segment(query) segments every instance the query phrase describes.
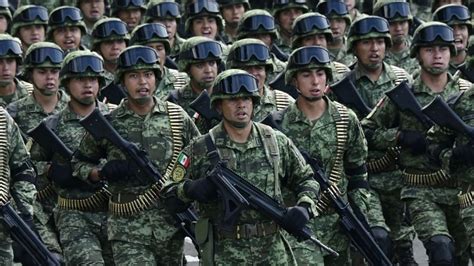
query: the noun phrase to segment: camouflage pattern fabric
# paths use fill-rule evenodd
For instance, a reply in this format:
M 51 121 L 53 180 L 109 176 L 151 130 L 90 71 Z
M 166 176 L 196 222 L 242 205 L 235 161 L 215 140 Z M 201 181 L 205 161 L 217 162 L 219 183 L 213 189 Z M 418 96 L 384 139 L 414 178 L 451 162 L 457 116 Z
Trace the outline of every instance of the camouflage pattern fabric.
M 186 74 L 183 72 L 178 72 L 177 70 L 166 68 L 168 67 L 163 67 L 163 77 L 158 85 L 158 86 L 155 92 L 155 96 L 162 100 L 166 100 L 166 99 L 171 91 L 175 89 L 175 82 L 176 82 L 178 78 L 177 76 L 183 76 Z M 189 82 L 189 78 L 186 80 L 184 80 Z M 180 82 L 184 82 L 182 81 L 180 80 Z
M 16 89 L 14 93 L 10 95 L 2 96 L 0 96 L 0 106 L 4 108 L 9 104 L 15 101 L 25 97 L 33 90 L 33 85 L 29 83 L 24 81 L 20 81 L 19 79 L 15 78 L 14 81 L 16 85 Z
M 416 59 L 410 57 L 410 41 L 407 41 L 406 46 L 406 48 L 399 52 L 393 52 L 388 49 L 387 49 L 384 61 L 388 64 L 397 66 L 403 69 L 408 73 L 414 73 L 419 67 L 419 65 Z
M 194 110 L 189 107 L 190 103 L 196 99 L 199 95 L 200 94 L 195 93 L 191 87 L 190 83 L 188 83 L 182 88 L 177 90 L 177 98 L 175 103 L 182 107 L 187 113 L 189 116 L 193 116 L 195 112 Z
M 263 95 L 261 95 L 261 99 L 259 105 L 256 105 L 254 109 L 254 115 L 253 120 L 256 121 L 261 121 L 266 117 L 273 111 L 277 111 L 279 106 L 277 106 L 277 98 L 276 93 L 280 93 L 283 97 L 287 99 L 288 103 L 292 103 L 295 101 L 291 96 L 284 92 L 280 91 L 276 92 L 275 90 L 271 90 L 268 86 L 264 85 L 263 91 Z
M 327 48 L 330 53 L 331 59 L 332 61 L 336 61 L 344 64 L 347 66 L 353 65 L 352 64 L 357 61 L 357 58 L 352 54 L 347 52 L 347 37 L 344 37 L 344 44 L 343 48 L 337 48 L 335 49 Z
M 474 253 L 474 227 L 472 226 L 474 223 L 474 205 L 469 206 L 469 207 L 461 209 L 461 215 L 463 223 L 466 228 L 468 237 L 468 241 L 470 242 L 470 249 L 471 255 L 473 251 Z
M 38 5 L 43 6 L 47 8 L 49 13 L 54 9 L 61 6 L 75 6 L 76 2 L 76 0 L 27 0 L 20 0 L 20 5 L 18 6 L 27 5 Z
M 182 38 L 176 32 L 175 39 L 173 46 L 172 45 L 171 50 L 170 57 L 174 58 L 175 57 L 180 54 L 180 50 L 185 40 L 186 39 Z

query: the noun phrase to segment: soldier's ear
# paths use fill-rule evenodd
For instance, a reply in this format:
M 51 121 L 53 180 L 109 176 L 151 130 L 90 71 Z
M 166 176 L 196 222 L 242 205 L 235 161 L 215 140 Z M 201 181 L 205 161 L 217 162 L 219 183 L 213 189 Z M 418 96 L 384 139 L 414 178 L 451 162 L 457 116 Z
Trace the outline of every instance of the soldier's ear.
M 296 88 L 298 88 L 297 83 L 296 74 L 292 77 L 291 82 L 290 84 Z

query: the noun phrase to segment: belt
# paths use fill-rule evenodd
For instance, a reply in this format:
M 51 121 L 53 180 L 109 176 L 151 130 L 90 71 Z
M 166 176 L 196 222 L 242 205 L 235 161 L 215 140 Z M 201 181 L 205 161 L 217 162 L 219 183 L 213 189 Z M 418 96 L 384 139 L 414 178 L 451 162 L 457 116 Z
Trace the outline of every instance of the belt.
M 400 152 L 400 147 L 393 147 L 388 149 L 386 153 L 381 157 L 376 159 L 371 159 L 367 161 L 367 169 L 368 173 L 375 173 L 388 172 L 393 171 L 398 169 L 397 162 Z
M 466 193 L 458 195 L 458 199 L 460 206 L 460 208 L 463 209 L 471 206 L 474 205 L 474 191 L 471 191 Z
M 107 204 L 111 195 L 109 191 L 105 189 L 102 189 L 91 196 L 87 198 L 79 199 L 74 199 L 64 198 L 58 195 L 58 208 L 65 210 L 75 210 L 88 212 L 99 211 L 106 211 L 108 206 Z
M 428 173 L 416 171 L 412 171 L 406 168 L 402 173 L 403 180 L 406 184 L 414 186 L 423 186 L 427 187 L 432 186 L 438 186 L 457 187 L 457 181 L 453 179 L 447 174 L 442 170 L 437 171 Z
M 219 239 L 247 239 L 255 237 L 263 237 L 269 235 L 276 234 L 279 230 L 279 226 L 273 222 L 265 222 L 267 223 L 250 224 L 246 224 L 236 225 L 231 232 L 222 230 L 218 230 L 218 235 Z
M 52 185 L 53 184 L 48 184 L 46 187 L 41 190 L 40 189 L 37 193 L 37 200 L 39 201 L 43 201 L 47 199 L 51 198 L 56 195 L 56 193 Z

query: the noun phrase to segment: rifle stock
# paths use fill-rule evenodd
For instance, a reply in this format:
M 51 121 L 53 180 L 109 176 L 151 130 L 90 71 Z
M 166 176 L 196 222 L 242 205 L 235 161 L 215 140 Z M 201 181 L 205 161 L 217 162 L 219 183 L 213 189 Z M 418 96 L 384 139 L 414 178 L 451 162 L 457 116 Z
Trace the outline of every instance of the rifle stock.
M 215 120 L 220 121 L 220 116 L 215 109 L 211 108 L 210 97 L 207 91 L 208 90 L 203 90 L 200 94 L 195 100 L 190 103 L 190 108 L 192 109 L 202 116 L 206 121 L 210 121 Z
M 71 160 L 72 158 L 73 152 L 67 147 L 64 144 L 52 130 L 46 125 L 45 121 L 42 121 L 39 125 L 27 132 L 27 134 L 35 140 L 41 147 L 45 149 L 49 152 L 52 153 L 56 152 L 66 159 Z
M 349 76 L 348 76 L 343 79 L 335 83 L 330 85 L 330 89 L 336 96 L 338 101 L 343 104 L 349 107 L 354 109 L 364 117 L 370 113 L 371 109 L 364 101 L 351 80 Z

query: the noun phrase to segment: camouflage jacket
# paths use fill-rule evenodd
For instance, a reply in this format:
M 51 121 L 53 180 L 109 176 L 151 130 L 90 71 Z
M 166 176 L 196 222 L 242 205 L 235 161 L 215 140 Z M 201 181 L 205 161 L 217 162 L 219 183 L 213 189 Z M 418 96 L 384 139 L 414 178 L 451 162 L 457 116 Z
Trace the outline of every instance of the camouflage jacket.
M 190 83 L 188 82 L 184 87 L 177 90 L 170 92 L 173 96 L 173 102 L 180 106 L 186 111 L 189 116 L 193 116 L 195 112 L 194 110 L 189 107 L 190 103 L 196 99 L 199 95 L 200 94 L 195 93 L 191 87 Z
M 403 69 L 408 73 L 413 73 L 419 68 L 419 64 L 417 60 L 415 58 L 411 58 L 410 55 L 410 47 L 411 41 L 407 41 L 405 49 L 404 49 L 399 52 L 393 52 L 389 50 L 387 50 L 386 55 L 384 61 L 388 64 L 393 65 L 399 67 Z
M 284 92 L 277 90 L 271 90 L 266 84 L 263 89 L 263 94 L 261 97 L 260 104 L 256 105 L 254 109 L 254 114 L 253 121 L 261 121 L 271 113 L 271 112 L 285 109 L 288 105 L 294 102 L 294 100 L 291 96 Z
M 173 90 L 182 88 L 189 82 L 189 78 L 187 74 L 183 72 L 180 72 L 176 70 L 165 67 L 163 69 L 163 77 L 160 82 L 155 92 L 155 96 L 162 100 L 166 100 L 169 94 Z
M 13 94 L 4 96 L 0 96 L 0 106 L 4 108 L 9 104 L 20 99 L 25 97 L 30 94 L 33 90 L 33 85 L 27 82 L 15 78 L 14 81 L 16 86 L 16 90 Z
M 347 52 L 347 39 L 348 38 L 344 37 L 344 44 L 343 48 L 339 48 L 333 49 L 328 48 L 331 58 L 332 61 L 336 61 L 344 64 L 347 66 L 353 65 L 352 64 L 357 61 L 357 58 L 352 54 Z
M 175 37 L 175 41 L 173 47 L 171 47 L 171 50 L 170 57 L 174 58 L 175 57 L 180 53 L 180 50 L 182 45 L 186 39 L 182 38 L 176 33 Z

